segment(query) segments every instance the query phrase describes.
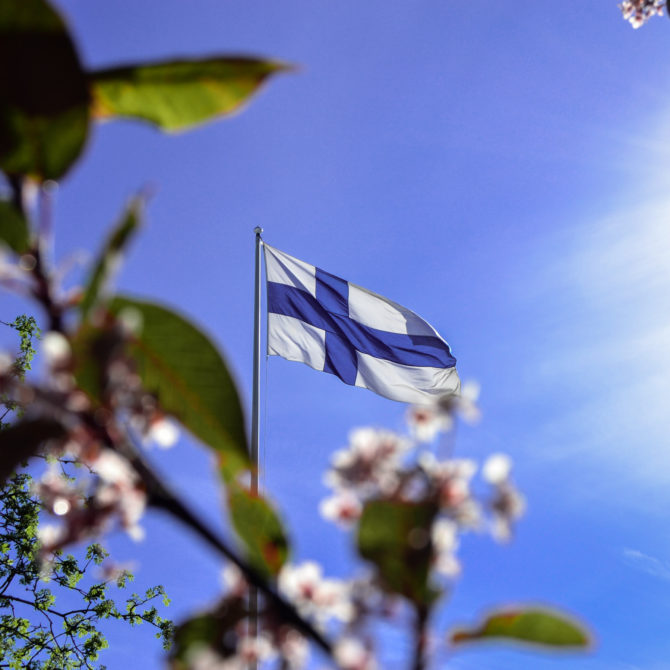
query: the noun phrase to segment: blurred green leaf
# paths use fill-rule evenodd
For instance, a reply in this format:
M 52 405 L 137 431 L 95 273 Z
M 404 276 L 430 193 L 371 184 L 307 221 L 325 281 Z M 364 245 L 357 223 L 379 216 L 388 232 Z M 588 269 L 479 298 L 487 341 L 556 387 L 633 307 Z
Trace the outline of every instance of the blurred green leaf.
M 384 500 L 374 500 L 366 503 L 363 510 L 358 529 L 358 549 L 361 556 L 375 564 L 378 569 L 384 587 L 390 592 L 400 594 L 411 600 L 418 605 L 430 605 L 439 594 L 429 583 L 429 577 L 432 554 L 431 533 L 432 524 L 437 512 L 436 506 L 431 503 L 420 503 Z
M 247 547 L 249 560 L 252 566 L 265 576 L 276 576 L 288 558 L 288 541 L 280 520 L 275 511 L 265 499 L 238 485 L 229 487 L 229 509 L 234 528 Z
M 103 381 L 103 372 L 105 362 L 110 360 L 119 344 L 118 336 L 111 330 L 93 325 L 87 322 L 83 322 L 70 341 L 73 357 L 73 373 L 78 387 L 85 392 L 94 403 L 98 404 L 102 401 Z
M 175 628 L 172 650 L 170 654 L 171 668 L 175 670 L 189 670 L 192 666 L 190 662 L 196 653 L 210 647 L 218 654 L 223 657 L 231 656 L 235 651 L 235 636 L 226 635 L 227 632 L 232 631 L 247 614 L 243 601 L 237 598 L 224 598 L 212 612 L 208 612 L 195 616 Z
M 243 413 L 235 384 L 222 357 L 207 336 L 183 317 L 165 307 L 124 297 L 115 297 L 109 306 L 110 312 L 122 318 L 136 321 L 141 325 L 130 346 L 130 353 L 135 361 L 144 389 L 155 395 L 162 409 L 176 418 L 195 436 L 217 452 L 222 474 L 226 480 L 232 479 L 236 474 L 250 466 Z
M 588 631 L 579 623 L 567 615 L 550 610 L 530 607 L 531 608 L 516 608 L 498 611 L 489 616 L 479 625 L 470 629 L 459 629 L 452 632 L 449 639 L 454 644 L 498 640 L 519 642 L 553 648 L 563 648 L 584 649 L 590 646 L 590 636 Z
M 5 201 L 0 201 L 0 243 L 4 243 L 15 252 L 21 254 L 28 251 L 30 245 L 28 225 L 26 219 L 11 202 Z
M 0 483 L 4 485 L 5 481 L 11 476 L 22 463 L 36 454 L 43 443 L 48 440 L 64 438 L 67 433 L 63 426 L 59 422 L 49 419 L 36 419 L 34 420 L 25 420 L 10 426 L 0 431 Z
M 176 61 L 114 68 L 90 73 L 94 117 L 103 119 L 111 117 L 127 117 L 145 120 L 167 131 L 178 131 L 235 111 L 251 96 L 268 76 L 290 69 L 287 65 L 276 62 L 257 59 L 220 57 L 206 60 Z
M 39 179 L 57 179 L 63 176 L 82 151 L 88 132 L 90 98 L 86 77 L 82 69 L 73 43 L 61 18 L 44 0 L 3 0 L 0 4 L 0 100 L 0 168 L 8 174 L 33 176 Z
M 141 223 L 141 211 L 144 202 L 142 198 L 138 197 L 133 199 L 119 222 L 112 231 L 101 251 L 94 266 L 80 305 L 82 319 L 85 319 L 92 308 L 103 296 L 119 264 L 122 252 L 129 242 Z

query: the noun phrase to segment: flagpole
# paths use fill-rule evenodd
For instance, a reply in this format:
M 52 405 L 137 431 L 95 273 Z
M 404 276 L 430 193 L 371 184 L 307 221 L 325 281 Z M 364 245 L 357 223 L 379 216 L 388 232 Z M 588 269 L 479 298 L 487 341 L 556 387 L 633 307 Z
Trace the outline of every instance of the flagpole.
M 263 228 L 257 227 L 253 230 L 255 234 L 255 275 L 254 298 L 254 327 L 253 350 L 253 371 L 252 404 L 251 445 L 251 454 L 253 466 L 251 487 L 253 495 L 258 493 L 259 445 L 260 423 L 260 370 L 261 348 L 261 250 L 262 242 L 261 235 Z
M 251 433 L 251 456 L 252 462 L 251 489 L 252 495 L 257 495 L 259 488 L 259 446 L 260 424 L 260 370 L 261 348 L 261 249 L 262 243 L 261 234 L 264 230 L 258 226 L 254 228 L 255 238 L 255 271 L 254 294 L 254 322 L 252 400 Z M 251 585 L 249 593 L 249 633 L 252 638 L 256 638 L 259 632 L 258 619 L 259 604 L 258 599 L 258 590 Z M 252 661 L 248 670 L 256 670 L 258 664 Z

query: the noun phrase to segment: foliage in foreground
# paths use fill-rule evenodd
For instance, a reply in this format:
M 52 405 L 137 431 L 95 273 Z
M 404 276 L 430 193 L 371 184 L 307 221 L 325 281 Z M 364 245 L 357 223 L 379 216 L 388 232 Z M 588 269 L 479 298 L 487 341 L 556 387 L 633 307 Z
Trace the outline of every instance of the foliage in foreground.
M 134 594 L 124 602 L 121 610 L 108 591 L 109 587 L 125 588 L 134 577 L 128 570 L 115 568 L 109 564 L 102 565 L 108 555 L 101 545 L 94 543 L 87 546 L 84 560 L 58 550 L 47 560 L 42 551 L 42 540 L 48 539 L 50 526 L 40 526 L 40 514 L 45 506 L 41 490 L 50 479 L 65 480 L 69 462 L 62 459 L 53 462 L 43 481 L 37 484 L 28 473 L 13 474 L 4 484 L 0 493 L 0 663 L 2 667 L 63 670 L 94 667 L 100 652 L 109 645 L 98 624 L 107 619 L 122 620 L 133 626 L 147 621 L 156 628 L 165 648 L 169 648 L 172 632 L 172 622 L 160 616 L 154 601 L 161 597 L 165 606 L 169 602 L 161 586 L 150 588 L 142 596 Z M 22 315 L 6 325 L 16 330 L 20 338 L 19 354 L 11 364 L 11 374 L 23 382 L 35 355 L 34 338 L 40 338 L 40 331 L 33 317 Z M 21 407 L 4 397 L 0 401 L 4 409 L 0 422 L 0 431 L 8 427 L 1 421 L 11 412 L 23 413 Z M 96 569 L 101 579 L 94 579 L 91 574 Z
M 2 605 L 12 612 L 5 629 L 24 641 L 61 618 L 66 627 L 44 654 L 56 653 L 51 667 L 67 667 L 63 649 L 77 649 L 72 637 L 84 632 L 81 653 L 91 663 L 104 642 L 92 625 L 106 618 L 154 622 L 166 638 L 170 629 L 151 607 L 140 609 L 161 592 L 153 589 L 121 611 L 107 596 L 105 583 L 80 586 L 80 576 L 103 555 L 94 543 L 83 566 L 61 552 L 72 543 L 99 538 L 115 522 L 137 538 L 142 532 L 140 521 L 147 505 L 160 509 L 192 529 L 231 564 L 226 592 L 217 606 L 179 625 L 169 663 L 177 670 L 212 667 L 240 670 L 253 661 L 294 669 L 305 664 L 310 639 L 334 663 L 347 670 L 372 670 L 381 656 L 373 633 L 378 622 L 399 621 L 413 643 L 408 665 L 419 670 L 435 661 L 431 635 L 452 653 L 467 643 L 509 641 L 553 649 L 586 650 L 590 637 L 584 626 L 561 612 L 532 606 L 500 606 L 478 623 L 450 631 L 431 631 L 431 620 L 462 569 L 456 553 L 463 534 L 489 529 L 497 540 L 507 540 L 525 505 L 511 478 L 511 463 L 504 455 L 493 455 L 481 468 L 488 492 L 476 495 L 472 484 L 476 467 L 470 460 L 436 456 L 422 445 L 436 442 L 459 415 L 476 416 L 472 398 L 464 394 L 410 410 L 410 436 L 371 429 L 355 430 L 347 448 L 335 454 L 326 479 L 333 492 L 322 504 L 322 515 L 351 530 L 362 569 L 346 581 L 326 578 L 316 563 L 291 564 L 289 536 L 271 503 L 248 486 L 251 470 L 240 398 L 226 363 L 209 337 L 181 313 L 146 300 L 111 294 L 109 286 L 118 261 L 140 226 L 142 200 L 131 201 L 102 247 L 85 283 L 77 293 L 62 293 L 50 259 L 48 223 L 48 180 L 63 178 L 78 159 L 95 119 L 136 118 L 170 132 L 236 111 L 266 79 L 289 68 L 272 60 L 221 56 L 198 61 L 170 61 L 84 72 L 65 24 L 44 0 L 6 0 L 0 10 L 0 57 L 9 64 L 0 103 L 0 164 L 7 181 L 7 198 L 0 202 L 0 240 L 13 256 L 0 267 L 0 283 L 32 298 L 45 314 L 44 349 L 48 364 L 46 379 L 36 382 L 18 376 L 9 361 L 0 366 L 0 389 L 10 406 L 26 414 L 0 434 L 0 473 L 6 482 L 9 542 Z M 174 443 L 177 423 L 215 453 L 232 523 L 241 543 L 233 549 L 201 522 L 153 471 L 140 447 L 145 440 Z M 42 539 L 42 550 L 53 555 L 54 584 L 75 591 L 86 604 L 73 614 L 57 613 L 52 593 L 39 585 L 35 538 L 36 506 L 42 505 L 60 520 Z M 10 477 L 23 461 L 41 453 L 85 465 L 76 480 L 51 476 L 40 483 L 38 504 L 24 476 Z M 660 11 L 659 0 L 629 0 L 620 5 L 625 17 L 636 27 Z M 9 592 L 12 571 L 19 563 L 28 577 L 30 616 L 18 615 L 19 600 Z M 34 652 L 20 643 L 4 651 L 24 666 Z M 39 208 L 26 196 L 37 186 Z M 249 635 L 249 624 L 261 626 L 261 635 Z M 258 610 L 252 604 L 260 591 Z
M 114 619 L 124 621 L 133 626 L 145 622 L 155 626 L 165 649 L 169 648 L 172 631 L 172 623 L 161 617 L 153 601 L 160 598 L 165 606 L 169 603 L 162 586 L 150 588 L 143 595 L 133 594 L 120 607 L 108 592 L 110 585 L 123 589 L 133 577 L 127 570 L 109 571 L 106 579 L 94 581 L 90 575 L 96 566 L 100 569 L 107 554 L 98 543 L 89 544 L 83 561 L 78 561 L 74 555 L 56 551 L 46 564 L 41 554 L 38 527 L 41 504 L 34 496 L 30 475 L 18 474 L 11 478 L 3 488 L 0 515 L 0 613 L 0 661 L 4 667 L 63 670 L 78 668 L 94 668 L 100 651 L 108 647 L 108 641 L 98 626 L 105 620 Z M 66 604 L 63 609 L 61 598 Z

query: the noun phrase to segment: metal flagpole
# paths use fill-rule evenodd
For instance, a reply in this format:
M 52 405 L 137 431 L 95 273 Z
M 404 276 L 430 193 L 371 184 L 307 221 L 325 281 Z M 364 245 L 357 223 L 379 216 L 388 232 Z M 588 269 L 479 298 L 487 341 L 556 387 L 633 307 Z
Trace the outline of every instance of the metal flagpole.
M 253 230 L 255 234 L 255 272 L 254 295 L 254 323 L 252 401 L 251 434 L 251 452 L 252 464 L 251 491 L 253 495 L 258 495 L 259 475 L 260 394 L 261 327 L 261 250 L 262 242 L 261 235 L 263 228 L 257 227 Z M 258 590 L 251 586 L 249 594 L 249 608 L 250 612 L 249 625 L 249 632 L 251 637 L 258 637 Z M 250 670 L 256 670 L 257 665 L 255 662 L 250 664 Z
M 252 492 L 257 495 L 258 491 L 259 447 L 260 419 L 259 403 L 260 393 L 260 369 L 261 347 L 261 264 L 260 259 L 262 242 L 261 235 L 263 228 L 257 227 L 253 230 L 255 234 L 255 275 L 254 298 L 254 325 L 253 358 L 252 414 L 251 435 L 251 455 L 254 468 L 252 472 Z

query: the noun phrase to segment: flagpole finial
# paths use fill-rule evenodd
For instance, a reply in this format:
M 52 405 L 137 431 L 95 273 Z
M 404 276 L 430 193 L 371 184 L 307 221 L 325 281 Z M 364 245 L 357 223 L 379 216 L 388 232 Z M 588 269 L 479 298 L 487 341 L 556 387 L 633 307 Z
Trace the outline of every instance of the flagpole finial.
M 254 232 L 256 235 L 260 235 L 263 231 L 263 228 L 257 226 L 254 228 Z

